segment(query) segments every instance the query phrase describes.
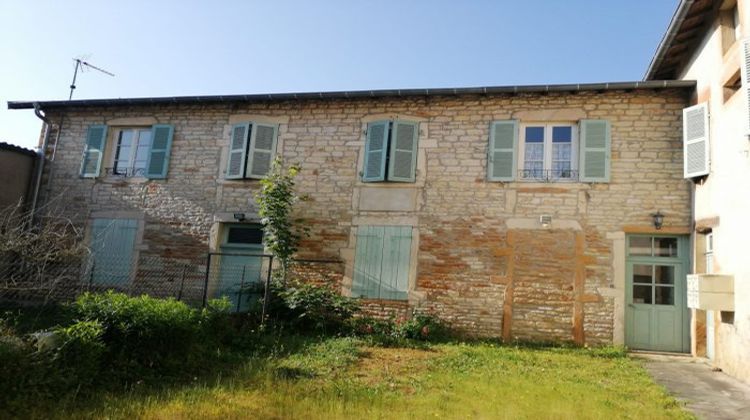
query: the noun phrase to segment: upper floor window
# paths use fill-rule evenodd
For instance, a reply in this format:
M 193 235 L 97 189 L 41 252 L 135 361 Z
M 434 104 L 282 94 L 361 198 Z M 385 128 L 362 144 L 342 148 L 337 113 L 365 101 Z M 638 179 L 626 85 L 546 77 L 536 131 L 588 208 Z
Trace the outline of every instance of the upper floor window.
M 268 172 L 276 152 L 278 125 L 265 124 L 248 122 L 234 125 L 232 129 L 226 169 L 226 179 L 259 178 L 263 178 Z
M 523 127 L 521 133 L 521 147 L 520 178 L 538 180 L 571 180 L 577 178 L 577 162 L 576 158 L 577 146 L 577 140 L 574 125 L 552 124 L 547 125 L 537 124 L 530 124 Z
M 104 169 L 106 174 L 121 176 L 140 176 L 153 179 L 165 178 L 168 170 L 173 134 L 174 130 L 172 125 L 159 124 L 146 128 L 126 128 L 111 130 L 105 125 L 93 125 L 88 128 L 81 165 L 80 176 L 90 178 L 100 176 L 102 164 L 106 165 Z M 108 141 L 109 131 L 113 131 L 112 139 Z
M 740 17 L 736 0 L 725 0 L 719 11 L 719 25 L 721 37 L 722 52 L 725 53 L 729 50 L 736 41 L 742 38 L 742 32 L 741 28 Z
M 493 181 L 512 181 L 516 180 L 539 181 L 559 181 L 608 182 L 610 174 L 610 155 L 611 143 L 609 122 L 605 120 L 580 120 L 578 124 L 554 123 L 528 123 L 520 124 L 517 120 L 493 121 L 490 131 L 490 142 L 488 150 L 488 180 Z
M 362 173 L 363 182 L 389 181 L 394 182 L 415 182 L 416 176 L 416 161 L 417 157 L 419 128 L 418 123 L 414 122 L 395 120 L 397 121 L 377 121 L 368 124 L 366 139 L 364 166 Z

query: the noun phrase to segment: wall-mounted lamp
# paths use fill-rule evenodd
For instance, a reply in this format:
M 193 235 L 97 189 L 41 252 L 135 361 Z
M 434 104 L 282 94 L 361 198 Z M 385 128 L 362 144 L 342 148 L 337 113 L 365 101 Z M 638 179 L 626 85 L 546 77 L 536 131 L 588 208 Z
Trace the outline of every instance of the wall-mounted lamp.
M 233 215 L 234 219 L 240 222 L 242 222 L 246 220 L 246 218 L 245 213 L 234 213 Z
M 550 227 L 552 220 L 552 216 L 550 215 L 541 215 L 539 220 L 542 227 L 546 228 Z
M 655 213 L 651 214 L 651 215 L 653 219 L 653 224 L 656 230 L 660 230 L 662 228 L 664 219 L 664 215 L 659 210 Z

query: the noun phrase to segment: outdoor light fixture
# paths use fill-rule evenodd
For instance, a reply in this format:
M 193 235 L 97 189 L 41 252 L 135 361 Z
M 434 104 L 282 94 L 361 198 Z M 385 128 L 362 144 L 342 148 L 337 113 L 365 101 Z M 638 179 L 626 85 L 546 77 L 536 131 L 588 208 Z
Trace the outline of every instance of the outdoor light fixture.
M 234 219 L 240 222 L 245 221 L 246 219 L 245 213 L 234 213 L 233 215 Z
M 551 225 L 552 220 L 552 216 L 550 215 L 544 215 L 540 216 L 540 222 L 542 226 L 542 227 L 547 228 Z
M 656 213 L 651 214 L 651 215 L 653 219 L 653 224 L 656 230 L 660 230 L 663 224 L 664 216 L 660 211 L 659 209 Z

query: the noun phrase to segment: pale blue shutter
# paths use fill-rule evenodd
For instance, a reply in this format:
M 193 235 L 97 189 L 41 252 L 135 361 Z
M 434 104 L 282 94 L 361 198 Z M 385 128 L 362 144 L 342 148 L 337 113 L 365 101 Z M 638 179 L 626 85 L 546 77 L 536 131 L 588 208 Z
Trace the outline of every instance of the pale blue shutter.
M 359 226 L 357 234 L 357 238 L 355 256 L 355 265 L 352 288 L 352 297 L 378 298 L 380 294 L 380 288 L 383 253 L 384 227 L 380 226 Z
M 393 124 L 393 129 L 391 137 L 390 154 L 388 176 L 388 181 L 407 182 L 414 182 L 415 178 L 418 144 L 418 123 L 401 121 L 395 121 Z
M 405 300 L 408 296 L 408 288 L 409 270 L 411 255 L 412 226 L 386 226 L 384 229 L 383 252 L 381 275 L 381 279 L 380 298 L 384 299 L 399 300 Z
M 389 121 L 379 121 L 368 124 L 365 149 L 365 155 L 363 180 L 365 182 L 385 181 L 386 158 L 389 130 Z
M 159 124 L 152 126 L 151 138 L 152 142 L 150 152 L 148 158 L 146 169 L 146 177 L 153 179 L 161 179 L 166 178 L 168 170 L 173 134 L 174 129 L 172 125 Z
M 250 143 L 247 161 L 246 177 L 250 178 L 263 178 L 269 171 L 276 150 L 277 138 L 277 126 L 265 124 L 253 124 L 252 133 L 250 137 Z
M 610 123 L 606 120 L 580 120 L 580 134 L 579 171 L 580 175 L 579 180 L 583 182 L 608 182 L 610 178 L 610 156 L 611 144 Z
M 697 105 L 683 109 L 683 140 L 684 178 L 691 178 L 699 176 L 708 175 L 710 170 L 709 159 L 709 112 L 707 103 L 702 103 Z
M 247 151 L 247 144 L 250 128 L 250 124 L 246 123 L 234 125 L 232 129 L 228 153 L 226 175 L 226 179 L 236 179 L 243 178 Z
M 138 220 L 132 219 L 94 219 L 92 227 L 92 246 L 94 261 L 92 269 L 92 279 L 95 284 L 117 287 L 125 286 L 129 283 L 132 270 L 134 265 L 133 254 L 138 224 Z
M 493 121 L 490 127 L 490 138 L 488 150 L 488 180 L 493 181 L 514 181 L 517 170 L 517 160 L 518 124 L 517 120 Z
M 107 125 L 90 125 L 87 130 L 86 142 L 83 154 L 80 175 L 83 177 L 95 177 L 99 176 L 102 161 L 105 149 L 107 132 Z

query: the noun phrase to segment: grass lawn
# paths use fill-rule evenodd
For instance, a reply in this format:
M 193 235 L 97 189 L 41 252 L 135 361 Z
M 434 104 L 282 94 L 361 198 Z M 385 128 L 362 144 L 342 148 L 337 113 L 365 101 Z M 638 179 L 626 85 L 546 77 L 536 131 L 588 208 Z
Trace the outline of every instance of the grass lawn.
M 173 387 L 133 389 L 125 393 L 103 394 L 75 404 L 60 403 L 54 407 L 37 407 L 29 414 L 36 417 L 185 419 L 192 418 L 318 419 L 423 418 L 537 419 L 691 418 L 662 388 L 654 384 L 639 363 L 611 349 L 534 348 L 505 346 L 488 343 L 466 344 L 439 344 L 420 349 L 371 347 L 361 340 L 350 338 L 322 339 L 297 339 L 294 345 L 277 341 L 273 352 L 264 351 L 262 356 L 247 358 L 222 374 Z

